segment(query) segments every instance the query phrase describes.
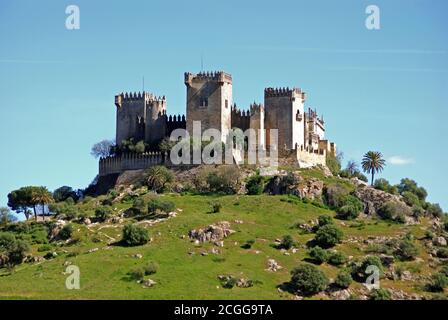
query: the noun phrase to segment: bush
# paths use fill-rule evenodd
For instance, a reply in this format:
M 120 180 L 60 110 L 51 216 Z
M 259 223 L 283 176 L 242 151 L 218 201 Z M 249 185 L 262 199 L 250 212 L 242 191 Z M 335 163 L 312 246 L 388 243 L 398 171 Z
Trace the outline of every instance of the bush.
M 339 266 L 345 264 L 348 260 L 347 256 L 341 252 L 331 252 L 329 255 L 327 262 L 332 265 L 337 266 Z
M 291 279 L 290 284 L 297 290 L 298 290 L 304 295 L 308 296 L 316 294 L 326 289 L 328 285 L 329 281 L 326 275 L 321 271 L 314 266 L 309 264 L 302 264 L 295 268 L 291 272 Z
M 95 217 L 100 220 L 103 221 L 107 220 L 112 214 L 113 212 L 111 207 L 107 206 L 100 206 L 102 207 L 98 207 L 95 211 Z
M 373 289 L 369 296 L 370 300 L 391 300 L 391 295 L 389 291 L 385 289 L 382 288 L 378 289 Z
M 58 235 L 60 239 L 65 240 L 70 239 L 71 237 L 73 232 L 73 228 L 71 224 L 67 224 L 61 229 Z
M 397 186 L 399 193 L 403 195 L 406 192 L 410 192 L 414 194 L 422 201 L 424 201 L 427 195 L 427 194 L 426 190 L 422 187 L 418 187 L 417 183 L 413 180 L 406 178 L 402 179 L 401 178 L 400 184 Z
M 379 190 L 393 194 L 397 194 L 398 192 L 398 191 L 397 187 L 390 185 L 389 181 L 383 178 L 379 178 L 381 179 L 376 179 L 373 186 L 374 186 L 374 188 Z
M 211 207 L 211 212 L 214 213 L 219 213 L 222 207 L 222 204 L 221 203 L 217 201 L 213 201 L 210 205 Z
M 345 203 L 345 198 L 349 195 L 349 191 L 344 185 L 340 184 L 334 184 L 329 186 L 328 186 L 324 189 L 324 193 L 323 193 L 325 204 L 332 208 L 337 208 L 342 207 Z
M 404 222 L 404 216 L 406 215 L 410 215 L 412 214 L 411 209 L 407 206 L 399 202 L 392 201 L 388 201 L 382 205 L 378 211 L 379 216 L 383 219 L 385 220 L 389 220 L 401 223 Z
M 418 197 L 414 194 L 412 192 L 406 191 L 402 193 L 403 201 L 408 205 L 412 207 L 416 206 L 420 206 L 420 201 Z
M 442 217 L 444 215 L 442 210 L 439 204 L 428 204 L 427 206 L 426 213 L 430 216 L 438 218 Z
M 315 240 L 317 244 L 318 245 L 324 248 L 328 248 L 334 246 L 342 240 L 343 236 L 343 232 L 334 225 L 329 224 L 331 225 L 324 225 L 324 226 L 319 228 L 319 229 L 316 233 Z
M 446 286 L 447 288 L 448 284 L 448 277 L 444 274 L 439 272 L 434 274 L 433 274 L 430 281 L 427 285 L 427 289 L 428 291 L 437 292 L 443 292 Z
M 254 239 L 250 239 L 246 241 L 241 247 L 244 249 L 250 249 L 255 242 L 255 240 Z
M 131 278 L 135 280 L 139 281 L 143 280 L 145 275 L 145 271 L 141 268 L 140 268 L 132 270 L 128 273 Z
M 437 257 L 442 258 L 448 258 L 448 248 L 439 248 L 436 253 Z
M 396 256 L 403 260 L 413 260 L 418 256 L 419 252 L 418 248 L 412 241 L 408 239 L 404 239 L 404 240 L 399 241 L 398 248 L 395 253 Z
M 246 184 L 246 188 L 248 196 L 249 195 L 258 195 L 262 193 L 264 189 L 264 178 L 261 176 L 257 174 L 258 175 L 251 176 L 248 180 Z
M 319 227 L 325 226 L 326 225 L 333 224 L 334 222 L 332 217 L 328 215 L 320 215 L 318 218 L 318 223 Z
M 157 264 L 153 262 L 149 262 L 144 268 L 144 274 L 148 276 L 156 273 L 158 269 L 158 265 Z
M 134 246 L 146 244 L 149 240 L 149 232 L 144 228 L 140 226 L 131 224 L 129 224 L 124 227 L 123 232 L 123 240 L 126 244 L 130 246 Z
M 147 213 L 147 205 L 144 199 L 142 198 L 137 198 L 133 200 L 133 203 L 131 209 L 133 214 L 138 215 L 143 215 Z
M 322 247 L 317 246 L 312 248 L 311 248 L 308 253 L 313 262 L 317 264 L 321 264 L 327 261 L 329 256 L 327 250 L 320 248 Z
M 365 281 L 366 279 L 370 274 L 366 273 L 367 268 L 370 266 L 376 266 L 379 270 L 380 278 L 383 272 L 383 266 L 381 261 L 379 257 L 375 256 L 366 256 L 359 266 L 357 265 L 353 266 L 352 273 L 357 278 L 362 281 Z
M 30 249 L 28 243 L 22 240 L 16 238 L 14 234 L 10 232 L 0 232 L 0 266 L 5 265 L 11 267 L 18 264 L 22 263 L 22 262 L 25 257 L 27 252 Z
M 149 201 L 148 206 L 148 213 L 153 214 L 160 213 L 167 213 L 171 212 L 175 210 L 175 206 L 174 202 L 167 200 L 163 200 L 158 198 L 154 198 Z
M 206 182 L 209 188 L 207 191 L 228 194 L 235 194 L 238 190 L 240 186 L 240 174 L 239 169 L 235 166 L 230 165 L 226 166 L 221 166 L 214 170 L 208 173 L 206 178 Z
M 353 280 L 350 274 L 347 272 L 342 271 L 337 274 L 335 281 L 335 285 L 336 285 L 340 288 L 345 289 L 349 287 Z
M 295 242 L 291 235 L 284 235 L 282 239 L 280 245 L 279 243 L 279 248 L 280 248 L 288 250 L 294 246 L 295 244 Z
M 362 212 L 364 207 L 362 202 L 357 198 L 351 195 L 346 195 L 348 196 L 343 197 L 342 201 L 343 205 L 336 210 L 337 212 L 337 217 L 341 219 L 347 220 L 351 220 L 357 218 L 360 212 Z
M 149 168 L 146 172 L 146 179 L 147 185 L 149 189 L 159 193 L 164 191 L 170 183 L 174 182 L 174 175 L 171 170 L 163 166 L 156 166 Z
M 341 170 L 341 162 L 339 158 L 331 153 L 327 153 L 326 158 L 326 164 L 334 176 L 337 176 Z

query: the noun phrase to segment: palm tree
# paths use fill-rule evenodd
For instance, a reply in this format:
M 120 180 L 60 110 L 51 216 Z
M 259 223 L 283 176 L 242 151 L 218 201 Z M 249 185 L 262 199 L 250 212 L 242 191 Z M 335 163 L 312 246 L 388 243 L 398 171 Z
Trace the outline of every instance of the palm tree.
M 358 170 L 358 165 L 355 161 L 351 160 L 347 162 L 346 170 L 351 174 L 349 175 L 354 175 Z
M 45 187 L 33 187 L 34 189 L 32 193 L 32 200 L 35 218 L 37 222 L 37 219 L 36 206 L 40 204 L 42 207 L 42 215 L 45 216 L 45 206 L 48 204 L 54 202 L 53 197 L 51 192 Z
M 362 164 L 362 168 L 366 173 L 370 173 L 372 176 L 371 184 L 373 185 L 375 172 L 376 173 L 381 172 L 383 169 L 386 163 L 381 153 L 376 151 L 368 151 L 364 156 L 361 163 Z

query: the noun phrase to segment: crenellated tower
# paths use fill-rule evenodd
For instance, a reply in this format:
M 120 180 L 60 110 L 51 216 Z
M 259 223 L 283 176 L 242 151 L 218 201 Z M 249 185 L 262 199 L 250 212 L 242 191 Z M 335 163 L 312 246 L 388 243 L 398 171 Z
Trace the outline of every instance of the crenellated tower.
M 193 135 L 193 121 L 201 121 L 202 131 L 212 128 L 220 130 L 222 141 L 225 141 L 227 135 L 231 127 L 232 86 L 232 76 L 222 71 L 216 72 L 202 72 L 197 74 L 185 73 L 185 84 L 187 88 L 186 116 L 187 120 L 186 126 L 189 134 Z
M 158 97 L 148 92 L 129 93 L 125 92 L 115 96 L 115 104 L 117 108 L 116 133 L 116 143 L 120 146 L 123 140 L 127 140 L 132 139 L 136 142 L 142 140 L 150 144 L 157 144 L 165 135 L 166 127 L 166 99 L 164 95 Z
M 265 122 L 267 144 L 269 144 L 269 130 L 278 129 L 278 146 L 279 150 L 288 149 L 286 150 L 294 149 L 296 146 L 305 145 L 305 134 L 304 130 L 305 126 L 304 109 L 304 103 L 307 95 L 299 88 L 267 88 L 264 90 Z

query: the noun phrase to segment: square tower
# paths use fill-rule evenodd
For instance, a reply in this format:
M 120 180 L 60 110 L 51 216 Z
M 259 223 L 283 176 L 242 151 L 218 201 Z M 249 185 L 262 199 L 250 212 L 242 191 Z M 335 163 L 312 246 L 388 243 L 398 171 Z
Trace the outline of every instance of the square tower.
M 299 88 L 266 88 L 264 92 L 265 117 L 266 139 L 269 140 L 269 131 L 273 129 L 278 129 L 278 150 L 288 150 L 293 149 L 296 147 L 304 146 L 305 142 L 305 122 L 304 111 L 305 93 Z
M 232 85 L 232 76 L 222 71 L 217 72 L 202 72 L 198 74 L 185 73 L 185 84 L 187 88 L 186 117 L 187 121 L 186 125 L 188 133 L 193 136 L 193 121 L 201 121 L 201 127 L 202 131 L 212 128 L 220 130 L 222 142 L 225 142 L 228 133 L 231 128 Z

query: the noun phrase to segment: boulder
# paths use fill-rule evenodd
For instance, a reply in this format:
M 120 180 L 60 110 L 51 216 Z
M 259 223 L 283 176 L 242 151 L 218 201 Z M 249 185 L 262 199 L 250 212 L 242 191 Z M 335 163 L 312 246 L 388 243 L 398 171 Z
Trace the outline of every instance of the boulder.
M 210 225 L 202 229 L 194 229 L 189 232 L 189 238 L 196 241 L 200 243 L 209 242 L 213 242 L 215 243 L 221 241 L 227 237 L 236 231 L 230 229 L 230 223 L 226 221 L 222 221 L 215 224 Z
M 411 214 L 410 208 L 401 200 L 400 196 L 391 194 L 368 186 L 364 187 L 358 187 L 355 192 L 354 195 L 362 201 L 364 205 L 364 213 L 368 215 L 376 215 L 383 204 L 390 201 L 399 203 L 405 208 L 410 210 L 404 210 L 410 212 L 402 212 L 405 214 Z
M 267 263 L 268 267 L 267 270 L 270 271 L 275 272 L 280 269 L 283 268 L 273 259 L 269 259 Z
M 435 237 L 433 240 L 433 244 L 437 246 L 447 246 L 447 241 L 444 237 L 440 236 L 439 237 Z
M 145 280 L 144 279 L 141 283 L 143 286 L 144 287 L 146 288 L 154 286 L 156 283 L 157 285 L 157 282 L 153 280 L 149 279 Z

